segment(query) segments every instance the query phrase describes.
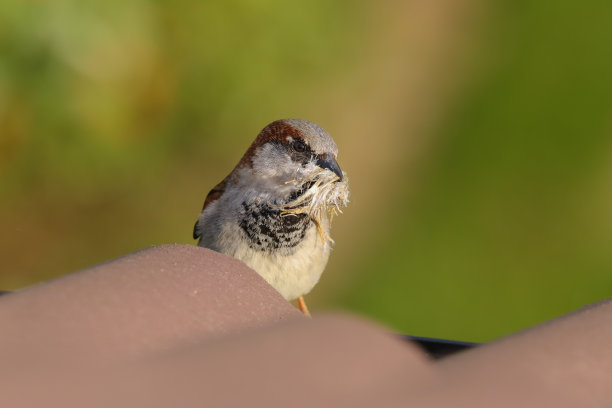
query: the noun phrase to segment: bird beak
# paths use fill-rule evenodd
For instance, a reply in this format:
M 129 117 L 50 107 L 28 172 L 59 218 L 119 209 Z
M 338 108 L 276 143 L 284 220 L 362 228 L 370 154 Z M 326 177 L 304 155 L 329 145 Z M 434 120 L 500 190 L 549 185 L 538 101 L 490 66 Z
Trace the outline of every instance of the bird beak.
M 337 162 L 333 157 L 329 156 L 324 156 L 318 159 L 316 163 L 320 168 L 325 169 L 329 169 L 339 177 L 339 181 L 343 181 L 343 174 Z

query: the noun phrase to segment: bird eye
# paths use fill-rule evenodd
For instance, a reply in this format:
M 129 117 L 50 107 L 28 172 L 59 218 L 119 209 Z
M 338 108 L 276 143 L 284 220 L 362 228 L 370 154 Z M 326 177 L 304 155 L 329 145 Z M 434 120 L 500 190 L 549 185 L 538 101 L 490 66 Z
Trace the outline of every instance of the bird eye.
M 298 152 L 304 152 L 306 149 L 306 144 L 301 140 L 296 140 L 293 144 L 293 149 Z

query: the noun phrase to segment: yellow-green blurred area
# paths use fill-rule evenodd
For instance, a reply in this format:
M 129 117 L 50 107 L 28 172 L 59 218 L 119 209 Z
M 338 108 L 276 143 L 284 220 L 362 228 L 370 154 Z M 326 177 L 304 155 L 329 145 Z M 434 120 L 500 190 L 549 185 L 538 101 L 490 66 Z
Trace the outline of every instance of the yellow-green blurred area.
M 13 290 L 96 264 L 150 245 L 175 242 L 193 244 L 192 228 L 208 190 L 229 173 L 260 129 L 273 120 L 292 116 L 311 120 L 325 127 L 339 144 L 339 162 L 351 181 L 351 205 L 334 222 L 335 249 L 323 278 L 307 300 L 314 312 L 337 307 L 369 316 L 405 334 L 486 342 L 612 295 L 612 1 L 422 0 L 388 2 L 344 1 L 147 1 L 7 0 L 0 8 L 0 289 Z

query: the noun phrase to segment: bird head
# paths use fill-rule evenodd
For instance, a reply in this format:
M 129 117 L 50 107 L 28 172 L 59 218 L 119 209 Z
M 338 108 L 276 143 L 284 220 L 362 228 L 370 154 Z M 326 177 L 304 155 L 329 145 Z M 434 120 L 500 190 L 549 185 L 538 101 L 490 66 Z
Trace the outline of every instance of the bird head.
M 312 122 L 299 119 L 283 119 L 271 123 L 262 130 L 247 151 L 236 168 L 248 173 L 250 177 L 242 177 L 246 183 L 256 184 L 266 189 L 280 192 L 285 208 L 289 208 L 291 213 L 308 213 L 312 216 L 315 211 L 321 215 L 329 210 L 337 211 L 348 203 L 348 181 L 346 175 L 341 169 L 337 161 L 338 149 L 332 138 L 323 128 Z
M 309 167 L 313 170 L 313 165 L 317 168 L 330 171 L 338 177 L 338 181 L 342 180 L 344 176 L 337 162 L 338 149 L 332 138 L 323 128 L 312 122 L 299 119 L 284 119 L 270 123 L 259 134 L 245 154 L 237 167 L 248 168 L 252 174 L 257 176 L 285 181 L 288 177 L 292 177 Z

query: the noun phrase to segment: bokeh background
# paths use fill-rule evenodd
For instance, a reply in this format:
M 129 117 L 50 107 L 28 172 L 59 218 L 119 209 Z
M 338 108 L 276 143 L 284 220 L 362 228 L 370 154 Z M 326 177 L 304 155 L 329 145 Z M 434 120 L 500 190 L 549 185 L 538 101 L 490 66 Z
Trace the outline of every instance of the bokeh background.
M 343 309 L 367 315 L 402 333 L 474 341 L 494 339 L 612 295 L 612 3 L 603 1 L 484 0 L 421 0 L 382 2 L 317 0 L 293 3 L 277 0 L 159 1 L 5 0 L 0 7 L 0 289 L 15 290 L 155 244 L 194 243 L 190 233 L 207 191 L 228 173 L 261 128 L 278 118 L 297 117 L 316 121 L 332 134 L 340 148 L 339 162 L 351 179 L 352 203 L 334 223 L 335 249 L 325 275 L 308 299 L 312 310 Z

